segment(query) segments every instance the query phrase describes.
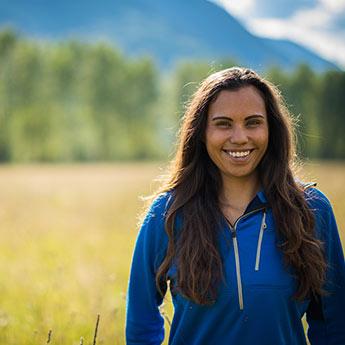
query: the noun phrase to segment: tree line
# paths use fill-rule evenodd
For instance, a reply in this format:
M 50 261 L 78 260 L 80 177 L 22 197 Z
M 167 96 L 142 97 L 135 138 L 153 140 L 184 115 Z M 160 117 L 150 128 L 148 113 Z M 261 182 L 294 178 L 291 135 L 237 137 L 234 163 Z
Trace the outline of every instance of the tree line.
M 201 80 L 210 73 L 222 68 L 233 66 L 235 62 L 231 59 L 218 62 L 212 66 L 202 61 L 182 62 L 167 74 L 160 72 L 151 57 L 131 58 L 124 55 L 115 47 L 107 43 L 92 44 L 78 41 L 47 42 L 43 43 L 21 37 L 10 29 L 0 31 L 0 162 L 39 162 L 100 161 L 146 159 L 166 159 L 174 150 L 175 135 L 186 104 Z M 286 72 L 276 67 L 265 72 L 266 78 L 279 86 L 290 110 L 298 120 L 298 135 L 299 151 L 302 156 L 312 158 L 345 159 L 345 96 L 345 71 L 330 71 L 320 74 L 315 73 L 305 64 L 290 72 Z

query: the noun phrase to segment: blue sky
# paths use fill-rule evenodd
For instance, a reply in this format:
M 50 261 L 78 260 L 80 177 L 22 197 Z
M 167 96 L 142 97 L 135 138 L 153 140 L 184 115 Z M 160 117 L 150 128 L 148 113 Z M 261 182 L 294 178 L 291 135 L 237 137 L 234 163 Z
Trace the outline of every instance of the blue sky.
M 245 27 L 251 32 L 257 35 L 272 38 L 285 38 L 301 44 L 311 49 L 327 59 L 333 61 L 345 69 L 345 0 L 214 0 L 212 1 L 221 4 L 234 16 L 238 18 Z

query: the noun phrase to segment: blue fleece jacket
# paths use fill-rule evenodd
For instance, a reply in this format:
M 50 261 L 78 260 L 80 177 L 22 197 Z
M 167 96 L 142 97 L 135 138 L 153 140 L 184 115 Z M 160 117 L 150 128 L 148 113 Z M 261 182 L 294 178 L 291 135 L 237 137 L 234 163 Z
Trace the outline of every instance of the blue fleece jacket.
M 315 214 L 317 236 L 324 242 L 326 259 L 328 263 L 326 289 L 329 295 L 298 302 L 291 298 L 296 289 L 296 281 L 290 268 L 284 268 L 282 255 L 277 246 L 277 236 L 271 209 L 268 204 L 263 192 L 259 192 L 249 205 L 245 213 L 231 226 L 225 222 L 219 232 L 219 249 L 223 263 L 225 282 L 220 284 L 218 298 L 213 306 L 201 306 L 187 299 L 175 291 L 172 292 L 174 311 L 169 340 L 170 345 L 217 345 L 221 344 L 238 345 L 303 345 L 307 343 L 301 319 L 306 313 L 308 325 L 308 337 L 311 345 L 345 345 L 345 269 L 343 253 L 335 220 L 330 203 L 322 193 L 313 187 L 304 192 L 309 205 Z M 134 252 L 127 295 L 126 340 L 128 345 L 141 344 L 151 345 L 161 344 L 164 339 L 164 320 L 158 309 L 162 302 L 162 298 L 157 291 L 155 284 L 155 275 L 166 254 L 168 239 L 164 229 L 165 215 L 171 200 L 171 193 L 166 193 L 157 198 L 153 203 L 140 229 Z M 176 267 L 172 267 L 167 274 L 174 284 L 176 276 Z

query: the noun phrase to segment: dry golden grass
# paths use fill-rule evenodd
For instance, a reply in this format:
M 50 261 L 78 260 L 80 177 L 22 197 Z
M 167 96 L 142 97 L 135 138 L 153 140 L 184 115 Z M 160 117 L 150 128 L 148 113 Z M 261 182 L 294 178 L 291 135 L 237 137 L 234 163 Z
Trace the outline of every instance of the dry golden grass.
M 305 164 L 301 175 L 305 181 L 313 181 L 317 182 L 317 186 L 328 198 L 331 201 L 338 225 L 342 242 L 344 247 L 345 241 L 345 162 L 313 162 L 311 163 Z
M 137 213 L 143 205 L 138 196 L 150 193 L 150 180 L 159 173 L 157 165 L 141 164 L 120 165 L 45 166 L 5 166 L 0 169 L 0 232 L 1 236 L 0 251 L 0 299 L 0 344 L 36 344 L 45 342 L 49 329 L 53 329 L 51 344 L 78 344 L 82 335 L 86 341 L 91 341 L 97 313 L 101 315 L 98 344 L 123 344 L 123 328 L 126 290 L 131 254 L 136 235 Z
M 133 247 L 137 232 L 137 222 L 144 203 L 139 199 L 139 195 L 149 195 L 154 189 L 153 178 L 162 173 L 159 164 L 137 164 L 108 165 L 6 166 L 0 168 L 0 344 L 12 345 L 23 344 L 29 345 L 46 343 L 48 331 L 52 329 L 51 344 L 79 344 L 80 336 L 84 338 L 84 344 L 91 344 L 97 314 L 101 314 L 97 344 L 124 344 L 125 296 Z M 345 244 L 345 217 L 344 213 L 345 199 L 345 163 L 334 164 L 314 163 L 305 168 L 311 178 L 319 181 L 319 186 L 332 201 L 341 231 L 342 240 Z M 171 305 L 167 312 L 171 314 Z

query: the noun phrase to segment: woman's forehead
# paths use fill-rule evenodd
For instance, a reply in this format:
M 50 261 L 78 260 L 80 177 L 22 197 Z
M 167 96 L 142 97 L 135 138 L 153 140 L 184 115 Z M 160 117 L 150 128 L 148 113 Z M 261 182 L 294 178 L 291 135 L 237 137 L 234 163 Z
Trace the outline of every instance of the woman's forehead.
M 260 92 L 253 86 L 246 86 L 235 90 L 224 90 L 220 91 L 216 98 L 210 105 L 208 111 L 210 117 L 222 115 L 225 116 L 232 118 L 232 117 L 243 116 L 258 114 L 266 116 L 266 109 L 264 100 Z

